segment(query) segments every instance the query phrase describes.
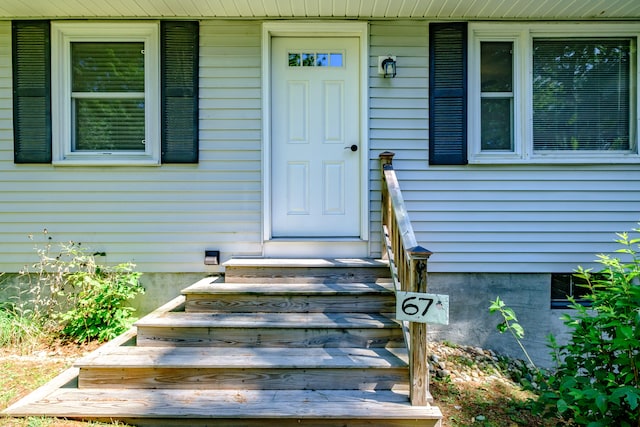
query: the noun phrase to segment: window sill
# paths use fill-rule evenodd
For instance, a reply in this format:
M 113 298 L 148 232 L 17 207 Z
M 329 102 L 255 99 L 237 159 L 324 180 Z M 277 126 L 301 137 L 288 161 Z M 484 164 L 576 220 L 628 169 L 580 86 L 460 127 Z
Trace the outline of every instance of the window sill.
M 581 155 L 577 154 L 573 155 L 569 155 L 563 156 L 552 155 L 548 156 L 537 156 L 529 158 L 509 157 L 470 157 L 469 164 L 481 165 L 485 164 L 489 165 L 494 164 L 597 164 L 635 164 L 640 163 L 640 156 L 636 154 L 630 155 L 607 156 L 607 157 L 591 155 Z
M 139 167 L 156 167 L 161 165 L 158 160 L 151 160 L 119 159 L 84 159 L 70 160 L 66 159 L 62 160 L 53 161 L 52 164 L 57 167 L 85 167 L 89 166 L 94 167 L 128 167 L 132 166 Z

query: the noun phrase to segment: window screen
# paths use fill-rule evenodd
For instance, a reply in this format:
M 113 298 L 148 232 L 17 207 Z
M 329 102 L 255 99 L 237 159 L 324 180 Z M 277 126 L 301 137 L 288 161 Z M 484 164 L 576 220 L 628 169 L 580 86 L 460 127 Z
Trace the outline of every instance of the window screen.
M 630 149 L 630 62 L 631 40 L 609 39 L 592 40 L 586 39 L 570 39 L 566 40 L 536 39 L 533 44 L 533 125 L 534 151 L 610 151 Z
M 72 102 L 73 137 L 72 151 L 144 151 L 145 145 L 144 42 L 77 42 L 71 44 L 72 78 Z

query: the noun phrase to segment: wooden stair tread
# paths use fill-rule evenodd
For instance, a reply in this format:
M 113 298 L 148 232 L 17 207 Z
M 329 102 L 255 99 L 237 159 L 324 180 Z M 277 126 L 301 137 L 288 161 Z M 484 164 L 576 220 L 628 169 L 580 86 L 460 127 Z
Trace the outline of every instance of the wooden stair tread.
M 411 406 L 406 395 L 393 391 L 325 390 L 320 391 L 306 390 L 164 390 L 156 389 L 84 389 L 60 388 L 48 395 L 24 405 L 14 405 L 4 414 L 12 416 L 46 416 L 70 418 L 114 418 L 118 419 L 145 418 L 170 418 L 249 419 L 253 418 L 334 419 L 438 419 L 442 416 L 439 408 L 432 406 Z
M 283 283 L 266 285 L 263 283 L 227 283 L 219 281 L 213 281 L 207 278 L 200 281 L 181 291 L 183 295 L 202 294 L 236 294 L 273 295 L 345 295 L 392 294 L 394 289 L 391 279 L 387 280 L 380 280 L 374 283 Z
M 268 283 L 341 283 L 378 281 L 379 279 L 392 277 L 387 261 L 372 259 L 324 259 L 238 258 L 225 262 L 225 283 L 253 283 L 257 282 Z
M 395 314 L 391 313 L 385 314 L 355 313 L 199 313 L 169 312 L 155 316 L 148 316 L 135 323 L 136 327 L 165 327 L 174 328 L 193 327 L 216 328 L 284 328 L 295 329 L 318 328 L 349 328 L 372 329 L 399 327 L 398 322 L 392 318 Z
M 77 361 L 74 366 L 89 369 L 93 367 L 135 368 L 142 367 L 171 368 L 236 368 L 257 369 L 270 368 L 277 369 L 298 368 L 302 369 L 323 368 L 407 368 L 407 351 L 403 348 L 374 348 L 370 349 L 354 348 L 242 348 L 144 347 L 118 347 L 107 354 L 86 357 Z
M 382 267 L 389 268 L 388 261 L 379 259 L 369 258 L 275 258 L 253 257 L 240 257 L 230 259 L 224 263 L 224 267 L 255 267 L 300 268 L 343 268 Z

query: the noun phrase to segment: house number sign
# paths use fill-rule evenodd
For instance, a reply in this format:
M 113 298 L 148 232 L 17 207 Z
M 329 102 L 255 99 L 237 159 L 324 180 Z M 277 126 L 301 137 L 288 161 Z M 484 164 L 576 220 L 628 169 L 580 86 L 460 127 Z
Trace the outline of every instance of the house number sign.
M 435 294 L 404 292 L 397 292 L 396 301 L 396 319 L 414 322 L 449 325 L 449 296 Z

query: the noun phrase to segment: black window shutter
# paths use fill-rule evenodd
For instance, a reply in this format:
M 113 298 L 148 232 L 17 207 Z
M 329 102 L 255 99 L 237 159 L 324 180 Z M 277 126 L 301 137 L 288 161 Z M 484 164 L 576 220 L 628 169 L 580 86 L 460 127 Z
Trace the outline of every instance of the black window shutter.
M 14 163 L 50 163 L 52 159 L 51 138 L 51 96 L 50 25 L 48 21 L 14 21 L 12 25 L 13 79 L 13 115 L 14 137 Z
M 161 26 L 161 110 L 162 163 L 197 163 L 199 154 L 198 143 L 198 67 L 199 45 L 199 23 L 192 21 L 162 21 Z
M 435 165 L 456 165 L 467 164 L 467 27 L 466 23 L 435 23 L 430 25 L 430 63 L 429 146 L 429 163 Z

